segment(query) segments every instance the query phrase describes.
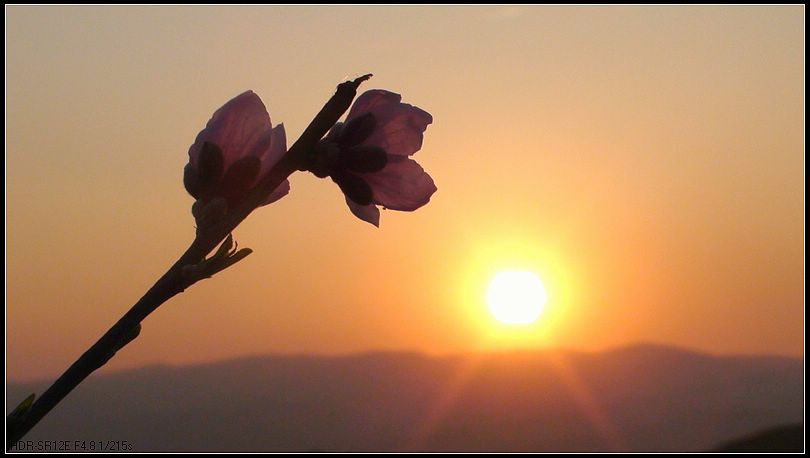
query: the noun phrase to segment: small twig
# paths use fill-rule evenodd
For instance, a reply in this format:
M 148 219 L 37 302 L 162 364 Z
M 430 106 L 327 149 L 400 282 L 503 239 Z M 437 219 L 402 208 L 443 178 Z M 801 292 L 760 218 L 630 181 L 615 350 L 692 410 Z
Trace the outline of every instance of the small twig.
M 237 251 L 238 245 L 233 240 L 232 235 L 229 234 L 214 255 L 206 259 L 195 265 L 187 265 L 183 267 L 182 272 L 183 278 L 185 282 L 184 289 L 203 279 L 208 278 L 240 261 L 252 253 L 252 249 L 246 248 Z

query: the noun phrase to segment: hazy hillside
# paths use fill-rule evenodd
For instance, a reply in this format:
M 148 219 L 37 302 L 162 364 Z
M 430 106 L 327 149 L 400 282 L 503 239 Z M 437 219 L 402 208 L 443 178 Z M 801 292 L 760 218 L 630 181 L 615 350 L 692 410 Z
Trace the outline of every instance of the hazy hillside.
M 340 357 L 274 356 L 250 358 L 192 367 L 151 367 L 88 379 L 25 438 L 32 440 L 128 440 L 136 451 L 553 451 L 700 451 L 771 426 L 803 421 L 803 361 L 776 357 L 715 357 L 658 346 L 642 345 L 599 354 L 560 352 L 529 352 L 441 358 L 405 353 L 379 353 Z M 49 381 L 7 385 L 9 409 L 32 391 L 40 392 Z

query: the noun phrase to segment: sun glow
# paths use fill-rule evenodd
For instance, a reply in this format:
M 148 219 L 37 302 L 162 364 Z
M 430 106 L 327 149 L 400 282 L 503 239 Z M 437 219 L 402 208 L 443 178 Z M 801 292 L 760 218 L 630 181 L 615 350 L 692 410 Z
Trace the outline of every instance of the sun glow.
M 509 271 L 496 274 L 491 281 L 487 293 L 488 308 L 496 320 L 504 324 L 521 325 L 531 324 L 537 320 L 543 312 L 547 297 L 546 291 L 538 276 L 532 272 L 522 271 Z

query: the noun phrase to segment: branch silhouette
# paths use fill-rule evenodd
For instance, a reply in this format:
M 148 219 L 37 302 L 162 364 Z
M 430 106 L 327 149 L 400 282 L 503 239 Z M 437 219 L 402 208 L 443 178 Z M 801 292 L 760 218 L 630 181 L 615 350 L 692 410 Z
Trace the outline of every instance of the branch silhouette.
M 7 418 L 7 451 L 23 437 L 68 394 L 95 370 L 103 366 L 122 348 L 134 340 L 140 332 L 142 321 L 166 301 L 203 279 L 208 278 L 236 263 L 251 253 L 249 249 L 236 250 L 231 233 L 251 212 L 260 206 L 267 196 L 297 170 L 307 170 L 307 157 L 321 139 L 337 122 L 353 102 L 358 86 L 373 75 L 368 74 L 338 85 L 336 92 L 327 102 L 298 139 L 268 173 L 237 206 L 213 224 L 198 228 L 196 236 L 190 246 L 153 286 L 94 344 L 59 377 L 38 399 L 29 395 Z M 218 246 L 219 250 L 207 260 L 205 256 Z

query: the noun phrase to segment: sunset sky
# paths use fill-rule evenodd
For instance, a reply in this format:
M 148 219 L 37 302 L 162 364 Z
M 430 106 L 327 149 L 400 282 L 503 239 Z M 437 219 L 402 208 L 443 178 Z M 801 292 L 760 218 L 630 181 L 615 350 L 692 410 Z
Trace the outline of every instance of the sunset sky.
M 336 184 L 302 173 L 293 175 L 290 195 L 253 213 L 233 234 L 238 243 L 255 251 L 243 262 L 171 299 L 143 323 L 143 333 L 102 370 L 106 371 L 157 363 L 186 364 L 264 353 L 338 354 L 379 350 L 413 350 L 436 354 L 528 348 L 563 348 L 597 351 L 642 341 L 675 345 L 715 353 L 804 355 L 804 6 L 672 7 L 304 7 L 6 7 L 6 379 L 19 380 L 57 376 L 118 319 L 183 252 L 194 237 L 193 201 L 181 184 L 189 146 L 216 108 L 248 88 L 262 96 L 274 123 L 283 122 L 291 144 L 342 80 L 373 72 L 361 89 L 386 88 L 434 115 L 416 158 L 439 187 L 429 204 L 413 213 L 383 211 L 379 230 L 351 215 Z M 535 324 L 521 326 L 500 325 L 488 312 L 485 298 L 489 279 L 502 270 L 528 270 L 540 276 L 549 296 L 545 312 Z

